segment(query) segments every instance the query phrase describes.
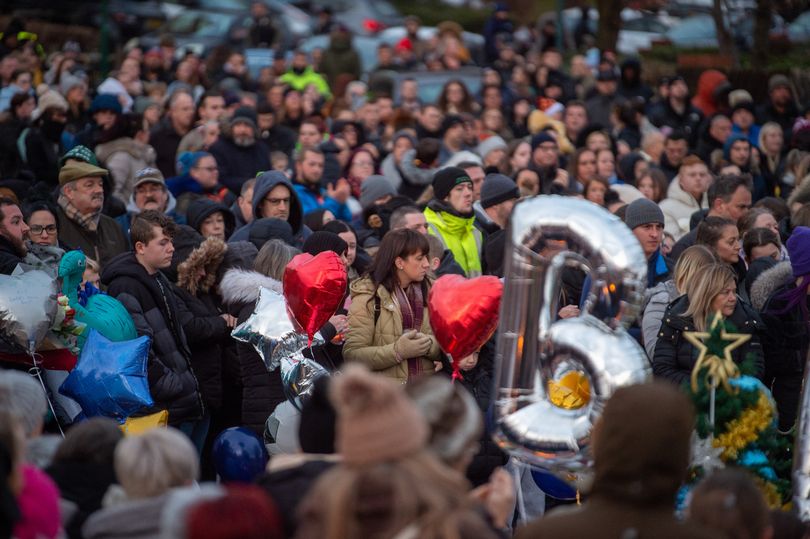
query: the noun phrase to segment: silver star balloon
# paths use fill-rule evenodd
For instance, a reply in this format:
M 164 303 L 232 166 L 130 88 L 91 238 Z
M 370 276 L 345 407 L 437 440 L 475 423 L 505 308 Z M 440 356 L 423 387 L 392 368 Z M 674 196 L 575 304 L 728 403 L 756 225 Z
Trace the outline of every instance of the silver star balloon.
M 696 434 L 693 434 L 692 449 L 691 466 L 696 468 L 698 467 L 703 470 L 704 475 L 710 475 L 714 470 L 726 467 L 720 457 L 724 448 L 717 448 L 713 446 L 712 437 L 702 438 L 698 438 Z
M 257 352 L 264 362 L 269 372 L 275 370 L 279 364 L 280 353 L 273 354 L 275 350 L 285 337 L 289 338 L 291 334 L 295 335 L 293 325 L 289 317 L 285 298 L 280 294 L 269 289 L 262 287 L 254 310 L 250 317 L 232 331 L 231 336 L 236 340 L 253 345 Z M 302 346 L 306 346 L 307 341 L 305 335 Z
M 306 347 L 307 335 L 296 334 L 296 338 L 290 338 L 282 345 L 278 346 L 277 351 L 286 347 L 287 353 L 283 354 L 279 353 L 280 357 L 282 383 L 285 394 L 291 403 L 300 410 L 302 402 L 311 396 L 315 380 L 322 376 L 328 376 L 329 372 L 317 362 L 303 356 L 303 352 Z M 320 334 L 316 334 L 313 344 L 322 344 L 323 340 Z M 301 338 L 304 344 L 293 351 L 292 349 Z

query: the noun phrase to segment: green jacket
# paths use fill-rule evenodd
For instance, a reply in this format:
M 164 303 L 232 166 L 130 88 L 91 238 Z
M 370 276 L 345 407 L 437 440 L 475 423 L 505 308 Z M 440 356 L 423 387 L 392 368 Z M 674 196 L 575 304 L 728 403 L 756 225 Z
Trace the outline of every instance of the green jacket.
M 288 71 L 280 77 L 280 81 L 288 85 L 298 91 L 302 92 L 310 85 L 315 85 L 319 93 L 326 99 L 331 98 L 330 88 L 323 76 L 313 70 L 312 66 L 307 66 L 303 73 L 299 74 L 292 71 Z
M 476 277 L 482 275 L 481 254 L 483 239 L 482 233 L 474 226 L 474 215 L 468 218 L 457 216 L 445 211 L 441 211 L 435 205 L 433 210 L 430 205 L 423 211 L 428 224 L 429 233 L 439 238 L 447 249 L 451 251 L 468 278 Z

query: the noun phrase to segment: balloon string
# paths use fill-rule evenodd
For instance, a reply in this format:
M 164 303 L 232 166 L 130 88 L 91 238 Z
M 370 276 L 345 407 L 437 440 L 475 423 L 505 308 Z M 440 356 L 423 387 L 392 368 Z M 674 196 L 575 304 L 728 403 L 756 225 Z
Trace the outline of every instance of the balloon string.
M 30 352 L 32 360 L 34 366 L 27 372 L 37 378 L 43 390 L 47 403 L 62 437 L 64 439 L 65 434 L 58 418 L 48 390 L 41 375 L 41 368 L 39 367 L 35 352 Z

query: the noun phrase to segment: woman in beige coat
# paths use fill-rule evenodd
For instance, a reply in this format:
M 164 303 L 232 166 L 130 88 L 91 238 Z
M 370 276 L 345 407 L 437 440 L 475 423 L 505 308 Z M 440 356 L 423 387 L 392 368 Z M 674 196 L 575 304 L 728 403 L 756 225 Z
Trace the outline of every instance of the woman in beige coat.
M 440 360 L 440 349 L 432 332 L 428 318 L 427 299 L 430 282 L 427 276 L 429 268 L 429 246 L 425 236 L 408 229 L 388 232 L 383 239 L 375 259 L 366 276 L 351 285 L 352 302 L 349 311 L 349 325 L 343 350 L 344 360 L 361 362 L 371 370 L 405 383 L 419 376 L 433 374 L 434 362 Z

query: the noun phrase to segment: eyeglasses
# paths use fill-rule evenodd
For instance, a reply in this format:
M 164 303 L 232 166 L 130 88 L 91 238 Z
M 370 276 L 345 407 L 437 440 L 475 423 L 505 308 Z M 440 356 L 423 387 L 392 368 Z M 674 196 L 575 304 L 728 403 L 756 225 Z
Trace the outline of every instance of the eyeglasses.
M 52 224 L 53 225 L 48 225 L 44 226 L 40 225 L 32 225 L 28 228 L 30 228 L 30 232 L 34 235 L 40 235 L 44 232 L 46 232 L 50 235 L 51 234 L 56 234 L 57 230 L 57 226 Z
M 284 202 L 285 205 L 289 205 L 291 198 L 289 197 L 285 198 L 267 198 L 263 199 L 263 202 L 270 204 L 272 206 L 277 206 Z

